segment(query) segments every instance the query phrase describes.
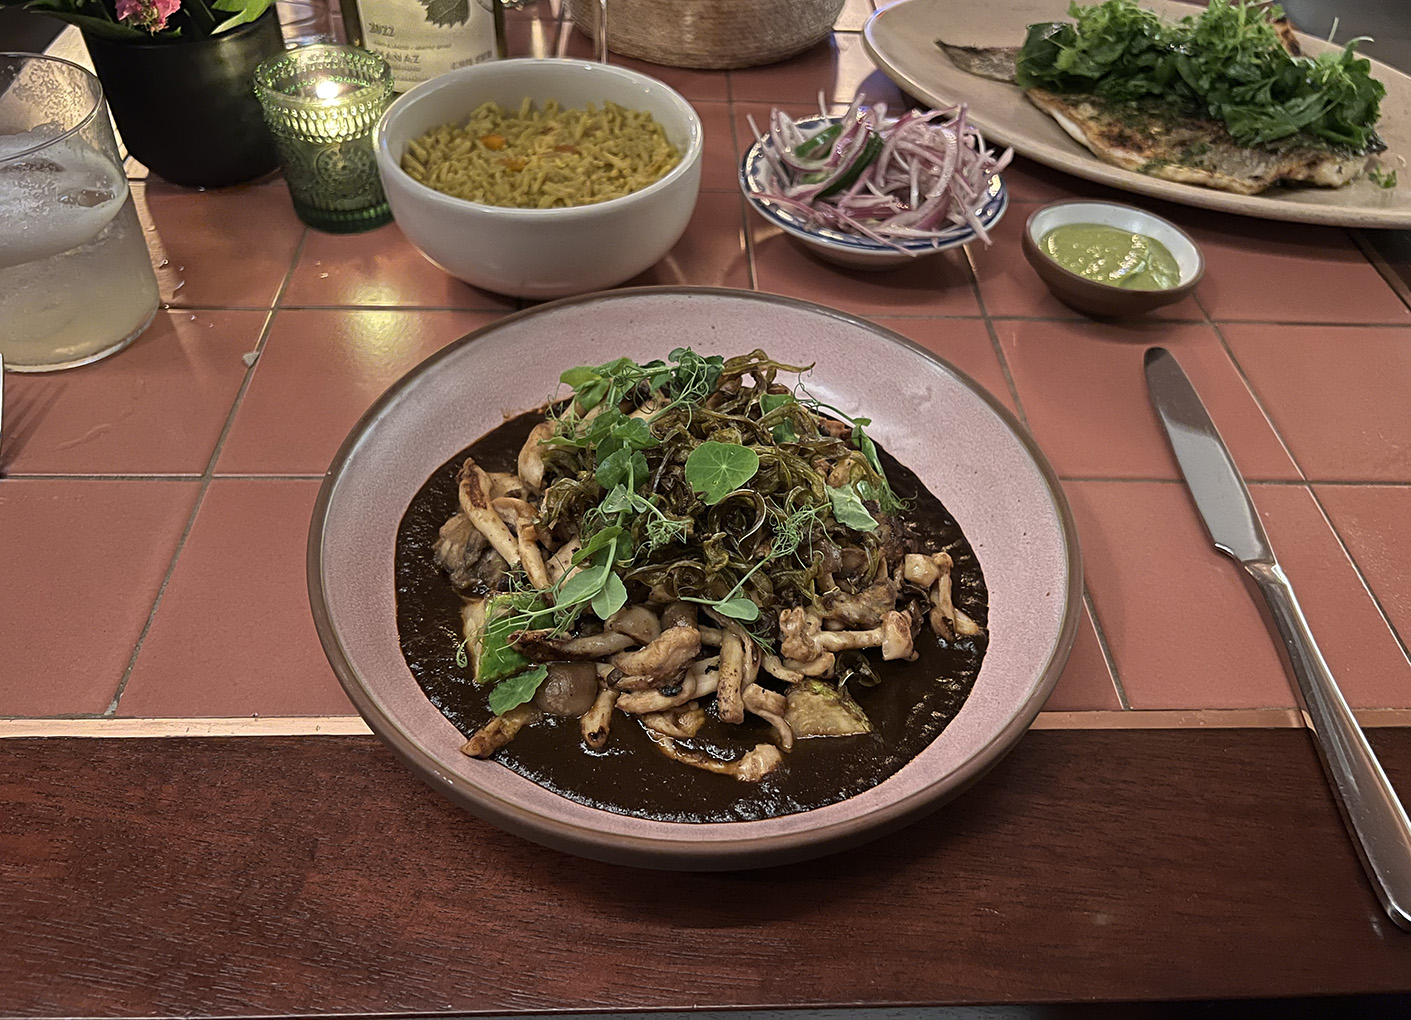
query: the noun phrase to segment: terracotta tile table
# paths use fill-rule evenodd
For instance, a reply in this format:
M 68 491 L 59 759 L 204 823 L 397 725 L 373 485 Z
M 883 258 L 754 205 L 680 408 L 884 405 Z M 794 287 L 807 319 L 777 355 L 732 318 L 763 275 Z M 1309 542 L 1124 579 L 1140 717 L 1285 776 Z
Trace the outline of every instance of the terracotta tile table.
M 1332 666 L 1404 797 L 1411 797 L 1411 410 L 1411 312 L 1347 231 L 1278 224 L 1161 206 L 1203 244 L 1211 268 L 1193 299 L 1137 323 L 1096 325 L 1053 301 L 1019 254 L 1019 226 L 1042 201 L 1105 191 L 1019 159 L 1006 176 L 1014 201 L 994 240 L 885 275 L 852 275 L 818 262 L 746 209 L 734 182 L 748 115 L 868 94 L 900 102 L 860 45 L 867 0 L 850 0 L 833 39 L 779 66 L 720 74 L 634 64 L 674 84 L 700 109 L 708 135 L 701 205 L 676 251 L 631 284 L 704 284 L 792 295 L 874 319 L 958 365 L 1018 414 L 1056 466 L 1076 513 L 1088 578 L 1078 645 L 1034 732 L 979 786 L 923 823 L 854 851 L 794 868 L 710 876 L 635 872 L 564 857 L 501 833 L 437 799 L 366 733 L 323 658 L 308 611 L 302 551 L 318 482 L 343 435 L 382 390 L 431 352 L 523 304 L 457 283 L 420 258 L 394 226 L 348 238 L 306 230 L 278 178 L 217 192 L 185 191 L 130 168 L 166 304 L 131 349 L 94 366 L 49 376 L 7 377 L 0 487 L 0 1015 L 431 1013 L 1175 999 L 1411 991 L 1411 940 L 1381 915 L 1339 821 L 1260 610 L 1234 567 L 1210 547 L 1144 393 L 1142 351 L 1157 342 L 1178 353 L 1229 441 Z M 515 18 L 517 52 L 587 55 L 592 47 L 542 8 Z

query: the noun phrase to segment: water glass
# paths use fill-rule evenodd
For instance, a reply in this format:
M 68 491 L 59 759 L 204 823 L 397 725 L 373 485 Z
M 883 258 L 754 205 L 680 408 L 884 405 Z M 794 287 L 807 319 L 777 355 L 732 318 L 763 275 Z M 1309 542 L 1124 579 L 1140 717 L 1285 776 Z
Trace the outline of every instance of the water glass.
M 383 225 L 392 218 L 378 175 L 372 142 L 373 129 L 392 97 L 393 79 L 389 64 L 379 56 L 353 46 L 314 45 L 292 49 L 261 64 L 254 74 L 254 87 L 276 145 L 296 213 L 305 224 L 332 233 L 355 233 Z
M 38 54 L 0 53 L 0 351 L 7 371 L 37 372 L 80 366 L 116 352 L 131 343 L 151 322 L 159 303 L 157 282 L 121 161 L 100 84 L 93 74 L 70 62 Z

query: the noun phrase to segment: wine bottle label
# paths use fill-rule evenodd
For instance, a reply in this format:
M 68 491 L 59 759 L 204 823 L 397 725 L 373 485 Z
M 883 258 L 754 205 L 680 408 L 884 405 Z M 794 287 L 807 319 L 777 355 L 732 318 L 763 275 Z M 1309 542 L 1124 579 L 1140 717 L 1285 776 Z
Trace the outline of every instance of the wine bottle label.
M 362 45 L 387 60 L 392 70 L 395 90 L 401 92 L 448 71 L 491 59 L 496 54 L 492 13 L 477 0 L 357 0 L 357 8 L 362 27 Z

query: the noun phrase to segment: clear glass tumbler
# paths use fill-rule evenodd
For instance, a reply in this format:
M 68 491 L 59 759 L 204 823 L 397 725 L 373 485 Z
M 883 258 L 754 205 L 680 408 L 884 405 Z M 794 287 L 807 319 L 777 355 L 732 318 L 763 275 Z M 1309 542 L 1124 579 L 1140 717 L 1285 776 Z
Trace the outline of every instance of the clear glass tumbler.
M 0 53 L 0 349 L 7 371 L 36 372 L 80 366 L 116 352 L 134 340 L 152 320 L 159 303 L 157 282 L 124 172 L 99 82 L 90 72 L 65 60 L 29 53 Z
M 373 129 L 392 97 L 393 79 L 389 64 L 379 56 L 353 46 L 315 45 L 295 48 L 264 62 L 255 72 L 254 86 L 278 149 L 283 171 L 297 215 L 305 224 L 332 233 L 351 233 L 371 229 L 391 221 L 391 213 L 382 188 L 372 144 Z

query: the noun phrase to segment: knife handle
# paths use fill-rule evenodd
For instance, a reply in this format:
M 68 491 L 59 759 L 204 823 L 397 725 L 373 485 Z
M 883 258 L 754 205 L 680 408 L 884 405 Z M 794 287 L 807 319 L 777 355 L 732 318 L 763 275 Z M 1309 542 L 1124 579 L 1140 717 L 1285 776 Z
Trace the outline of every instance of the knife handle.
M 1256 581 L 1269 606 L 1288 655 L 1301 697 L 1307 726 L 1312 730 L 1322 763 L 1341 810 L 1378 897 L 1390 918 L 1400 928 L 1411 931 L 1411 822 L 1338 687 L 1316 643 L 1288 579 L 1277 562 L 1244 564 Z

